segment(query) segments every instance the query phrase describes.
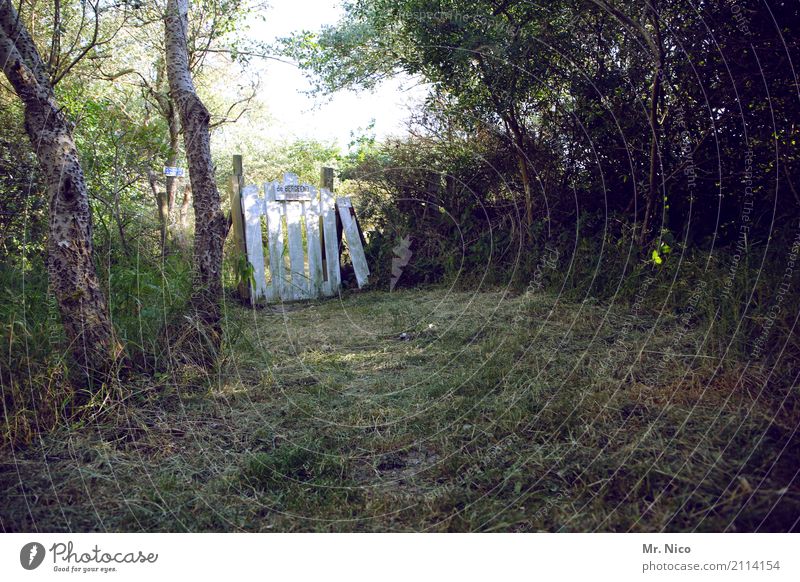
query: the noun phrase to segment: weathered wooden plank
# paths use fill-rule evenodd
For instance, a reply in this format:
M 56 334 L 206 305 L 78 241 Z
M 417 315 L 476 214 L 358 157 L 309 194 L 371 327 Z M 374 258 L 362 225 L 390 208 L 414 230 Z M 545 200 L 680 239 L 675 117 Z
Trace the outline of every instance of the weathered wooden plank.
M 323 277 L 322 266 L 322 256 L 320 238 L 320 223 L 319 202 L 315 189 L 310 185 L 309 190 L 311 197 L 310 202 L 303 202 L 302 206 L 305 219 L 308 263 L 309 275 L 309 296 L 313 298 L 319 297 L 322 292 Z
M 340 280 L 339 250 L 337 236 L 337 225 L 335 204 L 333 195 L 329 189 L 321 188 L 319 201 L 322 220 L 322 232 L 325 251 L 325 268 L 327 276 L 323 286 L 323 295 L 332 296 L 339 292 Z
M 308 278 L 305 271 L 305 255 L 303 246 L 301 222 L 302 210 L 300 203 L 293 202 L 291 203 L 284 203 L 287 223 L 287 230 L 291 280 L 291 299 L 297 300 L 307 298 L 308 294 Z
M 288 292 L 285 283 L 284 261 L 283 257 L 284 245 L 282 222 L 284 204 L 275 200 L 276 182 L 265 183 L 265 204 L 267 219 L 268 242 L 270 273 L 270 283 L 267 296 L 267 301 L 277 301 L 281 299 L 286 299 Z
M 306 292 L 309 297 L 313 297 L 312 290 L 313 288 L 312 283 L 311 258 L 309 252 L 309 237 L 311 236 L 309 226 L 309 210 L 308 206 L 311 200 L 291 200 L 291 202 L 287 201 L 287 205 L 294 204 L 298 206 L 300 210 L 301 238 L 302 242 L 304 267 L 304 272 L 307 276 L 306 287 Z
M 342 242 L 343 230 L 342 222 L 334 205 L 334 217 L 336 225 L 336 237 L 338 254 L 336 258 L 337 265 L 340 267 L 341 263 L 341 255 L 343 248 Z M 321 170 L 321 188 L 327 188 L 329 192 L 335 196 L 334 183 L 334 168 L 324 167 Z
M 333 192 L 334 190 L 334 169 L 329 167 L 322 167 L 320 177 L 320 187 L 323 188 L 328 189 L 328 191 Z
M 337 204 L 344 231 L 347 241 L 357 281 L 359 288 L 366 286 L 368 282 L 369 271 L 361 239 L 361 235 L 356 222 L 355 210 L 349 197 L 338 197 Z
M 263 202 L 259 195 L 259 189 L 255 186 L 251 185 L 244 188 L 242 194 L 242 209 L 244 213 L 247 257 L 254 270 L 250 296 L 253 304 L 262 298 L 267 296 L 263 245 L 261 230 L 261 218 L 263 211 Z
M 288 248 L 289 262 L 289 270 L 284 284 L 285 300 L 294 300 L 305 299 L 307 295 L 308 280 L 305 270 L 305 256 L 303 247 L 301 222 L 302 208 L 299 204 L 285 201 L 286 191 L 295 192 L 299 184 L 299 177 L 293 173 L 284 173 L 282 182 L 276 185 L 276 201 L 283 197 L 282 208 L 283 214 L 286 218 L 287 232 L 287 239 L 286 244 Z

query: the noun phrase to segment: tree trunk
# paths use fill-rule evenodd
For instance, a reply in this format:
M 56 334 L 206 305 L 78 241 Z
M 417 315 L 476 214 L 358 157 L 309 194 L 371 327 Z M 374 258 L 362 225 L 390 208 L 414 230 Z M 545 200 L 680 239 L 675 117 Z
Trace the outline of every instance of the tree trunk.
M 528 169 L 528 163 L 524 152 L 518 150 L 517 155 L 518 166 L 520 170 L 520 174 L 522 181 L 525 200 L 525 207 L 526 225 L 529 230 L 533 222 L 533 214 L 532 191 L 530 177 Z
M 122 220 L 120 204 L 120 199 L 121 189 L 116 189 L 114 196 L 114 218 L 120 238 L 121 245 L 126 256 L 131 256 L 130 247 L 125 232 L 124 225 Z
M 650 236 L 650 216 L 653 212 L 653 207 L 658 191 L 658 133 L 659 129 L 658 120 L 658 103 L 661 92 L 661 71 L 660 66 L 653 76 L 653 83 L 652 92 L 650 98 L 650 129 L 651 133 L 650 142 L 650 170 L 647 191 L 647 200 L 645 201 L 644 216 L 642 219 L 642 230 L 639 236 L 639 242 L 640 246 L 644 245 Z
M 180 122 L 174 101 L 169 95 L 168 88 L 164 91 L 165 75 L 165 63 L 160 58 L 156 64 L 156 79 L 155 88 L 150 89 L 157 104 L 157 108 L 168 127 L 169 150 L 166 165 L 172 167 L 177 166 L 179 151 L 180 129 Z M 180 183 L 180 177 L 170 176 L 165 176 L 166 190 L 162 195 L 154 185 L 151 177 L 151 184 L 158 210 L 158 215 L 161 231 L 161 251 L 162 257 L 166 256 L 169 250 L 168 246 L 170 237 L 174 240 L 178 240 L 180 247 L 180 242 L 174 215 L 175 202 Z
M 662 64 L 659 62 L 654 73 L 651 96 L 650 113 L 650 125 L 651 133 L 650 156 L 648 191 L 641 231 L 640 236 L 640 246 L 645 245 L 650 237 L 650 220 L 658 193 L 658 186 L 657 182 L 658 170 L 658 156 L 659 152 L 658 143 L 659 124 L 658 119 L 658 106 L 660 98 L 660 93 L 662 70 Z
M 484 83 L 489 90 L 489 94 L 498 114 L 505 125 L 506 135 L 510 138 L 517 162 L 523 187 L 525 202 L 525 220 L 527 228 L 523 229 L 523 241 L 528 240 L 533 222 L 533 200 L 528 161 L 526 153 L 526 132 L 524 127 L 521 123 L 513 101 L 505 105 L 503 100 L 493 89 L 483 56 L 478 52 L 476 56 L 484 76 Z
M 103 381 L 123 350 L 116 337 L 109 315 L 107 302 L 98 280 L 93 259 L 92 225 L 86 184 L 69 122 L 57 105 L 51 84 L 36 48 L 9 0 L 0 0 L 0 64 L 5 75 L 24 104 L 25 128 L 35 150 L 39 164 L 46 180 L 49 202 L 49 234 L 47 244 L 47 260 L 50 283 L 57 300 L 61 317 L 76 363 L 90 386 L 96 381 Z
M 189 241 L 188 232 L 189 228 L 188 223 L 188 216 L 189 210 L 192 200 L 192 192 L 190 184 L 186 184 L 184 188 L 184 194 L 182 203 L 179 212 L 177 239 L 178 244 L 181 249 L 184 250 L 189 248 Z
M 528 235 L 533 221 L 533 204 L 532 191 L 528 161 L 525 148 L 526 144 L 525 134 L 516 118 L 516 114 L 512 112 L 508 117 L 507 123 L 511 132 L 517 161 L 523 186 L 525 202 L 525 218 L 527 229 L 524 230 Z
M 174 109 L 174 104 L 170 100 L 168 111 L 168 123 L 170 151 L 167 165 L 172 167 L 177 166 L 178 158 L 179 136 L 180 138 L 179 123 L 177 113 Z M 167 176 L 166 178 L 168 205 L 170 216 L 175 206 L 175 203 L 179 180 L 174 176 Z
M 593 4 L 613 15 L 615 19 L 634 33 L 639 35 L 647 44 L 651 52 L 655 68 L 651 90 L 651 96 L 649 118 L 649 124 L 651 132 L 649 182 L 641 231 L 639 237 L 640 251 L 646 252 L 645 245 L 650 237 L 650 220 L 659 201 L 657 180 L 658 176 L 659 142 L 659 130 L 658 109 L 662 91 L 663 76 L 665 72 L 666 54 L 661 33 L 660 18 L 657 0 L 646 0 L 646 12 L 655 33 L 651 34 L 645 25 L 607 0 L 591 0 Z M 636 191 L 634 187 L 634 196 L 628 208 L 636 204 Z
M 220 209 L 220 199 L 216 184 L 210 149 L 209 112 L 196 93 L 190 72 L 187 42 L 188 18 L 188 0 L 168 0 L 165 18 L 165 40 L 167 72 L 171 96 L 177 108 L 182 124 L 195 212 L 194 272 L 194 288 L 190 303 L 197 333 L 194 339 L 196 345 L 185 344 L 187 348 L 200 349 L 192 359 L 202 365 L 212 365 L 218 352 L 222 337 L 221 318 L 222 281 L 221 274 L 223 245 L 227 231 L 227 223 Z
M 170 234 L 173 240 L 179 239 L 178 226 L 175 219 L 175 204 L 180 183 L 180 178 L 176 176 L 166 176 L 166 213 L 165 217 L 167 225 L 166 227 Z M 173 101 L 169 99 L 167 105 L 167 116 L 169 135 L 169 141 L 170 151 L 167 165 L 171 167 L 176 167 L 178 163 L 178 156 L 180 133 L 179 120 Z M 163 250 L 163 254 L 167 254 L 167 241 L 165 237 Z
M 660 155 L 659 140 L 660 126 L 658 116 L 658 111 L 661 98 L 665 61 L 666 57 L 660 30 L 659 13 L 656 0 L 649 0 L 648 5 L 654 32 L 653 42 L 654 60 L 655 67 L 652 84 L 649 122 L 651 131 L 650 158 L 648 192 L 639 243 L 643 252 L 647 252 L 645 246 L 651 237 L 651 220 L 660 199 L 658 188 L 658 168 Z
M 160 245 L 162 258 L 166 253 L 167 236 L 168 222 L 168 208 L 166 192 L 159 191 L 158 177 L 152 170 L 148 170 L 148 180 L 156 205 L 160 231 Z

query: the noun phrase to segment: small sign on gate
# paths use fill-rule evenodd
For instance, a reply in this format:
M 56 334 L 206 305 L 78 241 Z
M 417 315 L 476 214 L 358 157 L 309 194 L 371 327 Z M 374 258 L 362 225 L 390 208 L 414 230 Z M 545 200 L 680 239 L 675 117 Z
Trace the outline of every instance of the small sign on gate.
M 278 201 L 311 201 L 311 189 L 309 185 L 305 184 L 287 184 L 283 185 L 279 184 L 275 186 L 275 199 Z

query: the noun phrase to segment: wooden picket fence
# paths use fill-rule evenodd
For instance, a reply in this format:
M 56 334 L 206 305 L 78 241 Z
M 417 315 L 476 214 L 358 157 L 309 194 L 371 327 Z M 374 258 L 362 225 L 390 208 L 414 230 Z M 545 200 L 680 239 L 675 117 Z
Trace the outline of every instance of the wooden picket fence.
M 359 287 L 367 285 L 369 273 L 360 233 L 351 201 L 346 196 L 335 200 L 333 193 L 327 188 L 316 188 L 309 184 L 300 184 L 296 174 L 285 173 L 282 181 L 267 182 L 263 187 L 263 197 L 259 187 L 252 185 L 244 187 L 241 192 L 244 240 L 248 261 L 253 269 L 253 280 L 250 286 L 250 299 L 253 304 L 262 299 L 270 302 L 304 300 L 337 295 L 341 284 L 337 227 L 337 210 L 350 253 Z M 267 252 L 265 257 L 262 231 L 267 235 Z M 266 228 L 262 230 L 262 216 L 266 221 Z

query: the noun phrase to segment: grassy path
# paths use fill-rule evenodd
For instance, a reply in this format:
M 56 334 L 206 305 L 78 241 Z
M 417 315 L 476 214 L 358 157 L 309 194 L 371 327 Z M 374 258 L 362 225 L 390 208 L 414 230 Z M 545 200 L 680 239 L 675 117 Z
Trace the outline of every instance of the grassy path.
M 99 419 L 52 434 L 38 445 L 2 457 L 0 524 L 4 530 L 323 531 L 533 531 L 786 530 L 800 514 L 797 423 L 762 393 L 755 373 L 742 377 L 740 364 L 684 355 L 702 352 L 703 332 L 680 321 L 588 304 L 563 304 L 550 295 L 506 296 L 500 292 L 458 293 L 436 290 L 359 294 L 332 301 L 254 311 L 228 306 L 228 351 L 218 376 L 209 379 L 185 369 L 136 388 L 134 396 Z

